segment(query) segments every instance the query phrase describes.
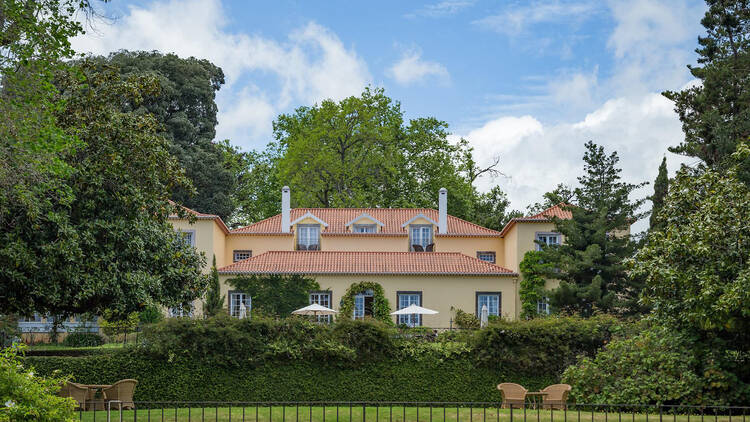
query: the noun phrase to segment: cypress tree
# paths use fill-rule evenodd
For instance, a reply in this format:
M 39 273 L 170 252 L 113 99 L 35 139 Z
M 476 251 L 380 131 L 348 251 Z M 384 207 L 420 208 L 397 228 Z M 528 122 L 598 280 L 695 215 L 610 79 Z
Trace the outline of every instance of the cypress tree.
M 658 175 L 654 183 L 654 195 L 650 198 L 653 204 L 650 219 L 650 230 L 660 229 L 662 225 L 657 218 L 658 213 L 661 209 L 663 207 L 665 198 L 668 192 L 668 183 L 669 183 L 666 164 L 666 157 L 664 157 L 659 167 Z
M 224 310 L 224 296 L 221 294 L 220 285 L 216 263 L 216 259 L 214 255 L 213 260 L 208 289 L 206 295 L 206 299 L 204 303 L 203 312 L 205 317 L 216 316 Z

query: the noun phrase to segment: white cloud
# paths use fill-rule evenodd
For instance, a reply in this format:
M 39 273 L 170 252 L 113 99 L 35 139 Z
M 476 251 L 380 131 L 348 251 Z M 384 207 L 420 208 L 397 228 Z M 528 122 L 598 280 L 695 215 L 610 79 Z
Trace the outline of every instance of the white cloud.
M 422 16 L 435 18 L 453 15 L 473 5 L 476 2 L 472 0 L 446 0 L 433 4 L 429 4 L 414 12 L 405 16 L 410 17 Z
M 542 23 L 564 23 L 568 24 L 577 23 L 587 18 L 597 10 L 596 3 L 589 1 L 579 1 L 563 2 L 557 0 L 553 1 L 537 1 L 510 6 L 496 14 L 487 16 L 473 22 L 475 25 L 511 36 L 517 36 L 530 26 Z
M 146 7 L 129 6 L 124 15 L 109 25 L 100 25 L 96 31 L 73 39 L 73 45 L 76 50 L 95 54 L 107 54 L 118 49 L 139 50 L 158 50 L 165 53 L 172 52 L 182 57 L 192 56 L 209 60 L 223 69 L 228 83 L 218 92 L 217 101 L 220 111 L 217 138 L 230 138 L 234 144 L 245 147 L 262 146 L 269 140 L 272 117 L 294 104 L 318 102 L 327 98 L 339 99 L 359 93 L 372 79 L 365 63 L 353 50 L 347 48 L 333 32 L 315 23 L 309 23 L 294 31 L 284 40 L 275 40 L 261 36 L 230 32 L 227 28 L 228 20 L 219 0 L 165 0 L 152 3 Z M 276 82 L 263 83 L 263 89 L 256 87 L 248 88 L 245 81 L 254 77 L 271 78 Z
M 387 75 L 396 80 L 396 82 L 402 85 L 410 85 L 417 82 L 421 82 L 428 78 L 434 78 L 443 83 L 449 82 L 449 72 L 442 64 L 435 62 L 423 60 L 419 51 L 415 50 L 411 50 L 403 53 L 400 59 L 395 63 L 386 71 Z

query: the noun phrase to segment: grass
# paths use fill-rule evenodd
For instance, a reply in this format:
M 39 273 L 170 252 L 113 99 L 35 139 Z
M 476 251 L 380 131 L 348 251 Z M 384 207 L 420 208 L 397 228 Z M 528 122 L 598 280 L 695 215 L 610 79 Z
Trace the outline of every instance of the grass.
M 325 414 L 322 406 L 257 406 L 213 407 L 208 403 L 205 407 L 188 407 L 157 409 L 143 409 L 122 411 L 122 420 L 119 411 L 112 411 L 110 421 L 177 422 L 192 422 L 196 421 L 219 422 L 242 421 L 255 422 L 429 422 L 506 422 L 526 420 L 532 422 L 672 422 L 729 422 L 733 420 L 737 422 L 746 422 L 741 410 L 734 410 L 735 416 L 712 416 L 664 414 L 661 419 L 658 413 L 612 413 L 570 410 L 566 412 L 543 410 L 514 410 L 512 420 L 510 410 L 493 408 L 473 408 L 463 407 L 458 410 L 454 407 L 406 407 L 398 406 L 366 407 L 364 418 L 362 406 L 353 406 L 343 405 L 325 408 Z M 80 420 L 86 422 L 107 421 L 107 411 L 88 412 L 79 412 Z

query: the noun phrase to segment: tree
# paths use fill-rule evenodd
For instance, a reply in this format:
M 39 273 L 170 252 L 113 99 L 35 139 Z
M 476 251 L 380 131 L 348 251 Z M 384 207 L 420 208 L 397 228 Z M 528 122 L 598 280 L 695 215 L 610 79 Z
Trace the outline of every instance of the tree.
M 212 142 L 216 134 L 217 116 L 216 93 L 224 82 L 224 75 L 221 69 L 205 59 L 181 58 L 174 54 L 164 54 L 157 52 L 133 52 L 122 50 L 105 57 L 94 58 L 97 62 L 112 65 L 119 69 L 123 76 L 150 75 L 158 79 L 160 89 L 142 99 L 136 111 L 152 113 L 164 129 L 160 133 L 170 141 L 170 151 L 178 160 L 195 190 L 177 186 L 172 193 L 172 198 L 178 203 L 205 213 L 216 214 L 226 220 L 234 210 L 232 196 L 237 182 L 231 170 L 225 167 L 225 155 L 229 150 Z M 131 109 L 131 104 L 125 104 L 126 110 Z
M 560 183 L 552 191 L 548 192 L 543 195 L 543 202 L 538 202 L 527 207 L 528 212 L 531 214 L 537 214 L 547 209 L 560 204 L 570 204 L 574 202 L 575 192 L 570 186 Z
M 124 112 L 121 105 L 125 100 L 136 104 L 143 95 L 151 95 L 159 88 L 157 79 L 131 77 L 124 81 L 112 68 L 103 69 L 84 63 L 59 73 L 55 83 L 66 102 L 54 112 L 55 123 L 63 132 L 79 141 L 75 148 L 60 156 L 71 170 L 57 177 L 54 182 L 65 190 L 48 189 L 45 196 L 32 208 L 23 203 L 8 201 L 2 203 L 3 217 L 0 229 L 0 312 L 27 315 L 37 312 L 62 317 L 89 312 L 99 314 L 108 308 L 122 317 L 153 303 L 168 306 L 189 302 L 201 296 L 205 287 L 205 277 L 199 273 L 204 260 L 175 233 L 166 218 L 175 211 L 168 201 L 170 191 L 177 186 L 189 186 L 177 163 L 169 153 L 167 140 L 157 134 L 158 122 L 149 114 Z
M 274 134 L 278 144 L 271 144 L 266 153 L 252 157 L 253 168 L 275 189 L 273 204 L 278 203 L 278 185 L 290 185 L 292 194 L 292 203 L 299 207 L 437 207 L 437 191 L 444 186 L 450 192 L 449 211 L 452 215 L 472 220 L 479 218 L 476 208 L 481 197 L 472 184 L 479 176 L 496 173 L 497 161 L 485 168 L 480 168 L 473 159 L 472 151 L 467 141 L 463 140 L 453 143 L 448 140 L 447 124 L 434 118 L 415 118 L 405 124 L 400 104 L 387 97 L 382 89 L 366 88 L 360 96 L 347 98 L 338 102 L 328 100 L 312 107 L 300 107 L 292 114 L 281 114 L 274 123 Z M 277 206 L 260 209 L 251 205 L 246 210 L 254 215 L 277 211 Z M 267 190 L 262 190 L 264 198 Z
M 706 36 L 698 38 L 698 66 L 688 66 L 692 75 L 702 82 L 679 92 L 668 91 L 663 94 L 675 102 L 675 109 L 682 122 L 685 139 L 680 145 L 669 149 L 673 152 L 698 158 L 711 168 L 724 168 L 726 159 L 736 150 L 738 142 L 746 140 L 750 133 L 750 5 L 747 0 L 707 0 L 708 9 L 701 22 L 707 32 Z
M 471 221 L 484 227 L 500 231 L 512 218 L 521 217 L 522 213 L 515 210 L 509 210 L 510 202 L 505 193 L 501 190 L 499 186 L 495 186 L 488 192 L 481 194 L 473 212 L 474 216 L 470 217 Z
M 553 268 L 547 276 L 561 280 L 560 287 L 550 292 L 550 302 L 554 308 L 591 316 L 596 310 L 622 313 L 639 312 L 636 302 L 640 288 L 639 282 L 630 279 L 627 275 L 624 260 L 632 256 L 636 247 L 626 230 L 640 215 L 637 210 L 645 200 L 630 201 L 630 193 L 645 184 L 631 184 L 621 181 L 618 156 L 616 152 L 607 155 L 602 147 L 590 141 L 585 144 L 584 163 L 584 175 L 577 178 L 580 186 L 575 189 L 576 205 L 565 207 L 572 212 L 572 219 L 553 218 L 556 228 L 564 237 L 564 244 L 557 246 L 543 246 L 541 259 Z
M 321 289 L 318 283 L 313 279 L 298 275 L 287 276 L 276 274 L 258 276 L 242 277 L 227 280 L 228 284 L 238 290 L 247 293 L 251 298 L 254 310 L 260 310 L 262 313 L 278 317 L 285 317 L 290 316 L 292 311 L 305 306 L 309 304 L 309 292 Z
M 221 295 L 220 285 L 215 256 L 214 255 L 208 288 L 203 308 L 204 317 L 211 317 L 220 314 L 224 309 L 225 295 Z
M 243 161 L 238 167 L 238 186 L 235 192 L 235 201 L 237 208 L 230 222 L 234 225 L 246 225 L 272 216 L 281 212 L 280 193 L 282 186 L 279 182 L 277 164 L 281 155 L 276 144 L 270 143 L 264 152 L 254 151 L 245 153 L 241 156 L 233 155 Z
M 663 207 L 665 198 L 668 192 L 668 186 L 669 182 L 666 164 L 666 157 L 664 157 L 660 165 L 657 177 L 654 183 L 654 195 L 650 197 L 653 204 L 649 224 L 650 222 L 650 230 L 657 230 L 663 226 L 658 219 L 658 213 Z

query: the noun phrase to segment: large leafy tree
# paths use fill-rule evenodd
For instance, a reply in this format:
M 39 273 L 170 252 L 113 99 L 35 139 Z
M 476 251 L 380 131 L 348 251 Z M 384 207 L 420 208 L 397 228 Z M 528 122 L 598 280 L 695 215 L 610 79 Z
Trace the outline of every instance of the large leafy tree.
M 750 136 L 750 40 L 750 3 L 746 0 L 707 0 L 708 10 L 701 22 L 707 31 L 705 36 L 698 38 L 698 66 L 688 66 L 693 76 L 699 79 L 701 83 L 679 92 L 668 91 L 663 94 L 674 101 L 685 133 L 685 140 L 679 145 L 670 149 L 674 152 L 698 158 L 710 167 L 722 167 L 726 159 L 736 150 L 737 144 Z
M 216 93 L 224 82 L 224 72 L 206 59 L 181 58 L 174 54 L 164 54 L 157 52 L 143 52 L 118 51 L 106 57 L 97 57 L 96 61 L 116 66 L 124 76 L 137 75 L 152 75 L 158 79 L 160 89 L 143 97 L 136 111 L 145 111 L 154 115 L 163 128 L 160 133 L 170 141 L 170 151 L 178 160 L 195 190 L 176 186 L 172 193 L 172 198 L 179 203 L 202 212 L 216 214 L 225 219 L 230 216 L 234 209 L 232 195 L 236 186 L 236 176 L 225 164 L 226 149 L 214 142 L 218 108 L 215 102 Z M 133 104 L 125 103 L 126 109 L 130 109 Z
M 551 292 L 550 301 L 554 308 L 591 316 L 596 310 L 624 313 L 637 311 L 636 300 L 640 290 L 640 282 L 628 278 L 624 261 L 634 253 L 635 245 L 628 232 L 630 224 L 640 216 L 638 209 L 644 200 L 629 200 L 630 194 L 644 184 L 631 184 L 622 181 L 618 166 L 619 158 L 616 152 L 606 154 L 604 148 L 590 141 L 585 144 L 584 163 L 584 174 L 577 178 L 580 186 L 575 189 L 576 205 L 567 207 L 572 213 L 572 219 L 553 218 L 556 228 L 565 238 L 563 245 L 543 247 L 542 261 L 555 267 L 548 276 L 561 280 L 560 287 Z
M 433 118 L 417 118 L 405 123 L 400 105 L 387 97 L 382 89 L 367 89 L 359 96 L 347 98 L 338 102 L 328 100 L 311 107 L 300 107 L 294 113 L 281 115 L 274 123 L 275 141 L 265 152 L 248 154 L 248 170 L 242 177 L 240 191 L 248 194 L 246 199 L 240 198 L 237 219 L 245 221 L 268 217 L 278 212 L 278 192 L 283 184 L 291 187 L 293 205 L 299 207 L 437 207 L 437 191 L 444 186 L 450 194 L 448 205 L 450 214 L 478 222 L 483 222 L 499 229 L 506 216 L 507 201 L 498 189 L 484 195 L 478 193 L 472 183 L 480 176 L 496 173 L 497 160 L 487 167 L 481 167 L 474 161 L 471 148 L 465 140 L 449 141 L 446 123 Z M 498 213 L 500 217 L 488 216 L 488 212 Z
M 173 210 L 168 201 L 170 191 L 178 186 L 190 186 L 178 164 L 170 154 L 168 141 L 158 134 L 158 121 L 148 114 L 123 111 L 122 102 L 138 103 L 144 96 L 153 95 L 158 89 L 158 79 L 133 77 L 123 80 L 115 69 L 97 67 L 84 62 L 59 73 L 55 83 L 65 101 L 54 111 L 55 124 L 63 133 L 78 140 L 78 145 L 59 155 L 70 170 L 56 177 L 57 184 L 64 189 L 64 194 L 50 188 L 33 208 L 22 202 L 4 201 L 0 245 L 0 312 L 27 315 L 37 311 L 63 317 L 86 312 L 100 313 L 107 308 L 120 315 L 139 310 L 152 303 L 168 305 L 190 302 L 201 295 L 205 286 L 205 279 L 200 272 L 202 261 L 193 248 L 181 241 L 166 219 Z

